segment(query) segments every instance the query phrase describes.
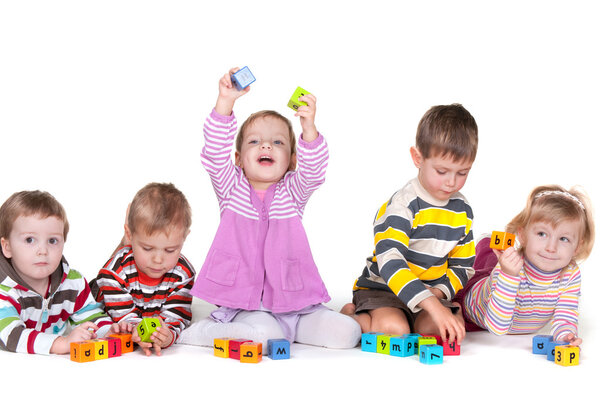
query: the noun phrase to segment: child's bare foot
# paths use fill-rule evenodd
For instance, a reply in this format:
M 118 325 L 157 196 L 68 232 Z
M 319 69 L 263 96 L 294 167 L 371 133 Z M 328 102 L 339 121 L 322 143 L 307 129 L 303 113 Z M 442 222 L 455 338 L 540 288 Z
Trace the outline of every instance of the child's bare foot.
M 352 303 L 348 303 L 342 307 L 340 311 L 340 313 L 350 316 L 353 316 L 355 313 L 356 308 L 354 304 Z

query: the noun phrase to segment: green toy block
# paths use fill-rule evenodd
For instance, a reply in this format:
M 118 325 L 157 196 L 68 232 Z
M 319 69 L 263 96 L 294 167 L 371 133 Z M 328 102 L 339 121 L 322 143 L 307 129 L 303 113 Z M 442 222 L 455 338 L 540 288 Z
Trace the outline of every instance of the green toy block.
M 377 338 L 377 345 L 376 352 L 381 354 L 385 354 L 389 355 L 390 353 L 390 343 L 391 335 L 387 335 L 386 334 L 382 335 L 378 335 Z
M 425 345 L 437 345 L 437 340 L 435 337 L 431 336 L 423 336 L 418 338 L 418 345 L 417 349 L 418 353 L 420 350 L 420 346 Z
M 137 331 L 140 338 L 142 342 L 151 342 L 150 337 L 157 328 L 161 326 L 160 320 L 157 318 L 143 318 L 141 322 L 137 326 Z
M 299 87 L 298 87 L 293 94 L 290 99 L 288 103 L 288 107 L 289 107 L 295 111 L 297 111 L 300 106 L 306 106 L 307 104 L 306 102 L 298 101 L 299 97 L 303 96 L 311 93 Z

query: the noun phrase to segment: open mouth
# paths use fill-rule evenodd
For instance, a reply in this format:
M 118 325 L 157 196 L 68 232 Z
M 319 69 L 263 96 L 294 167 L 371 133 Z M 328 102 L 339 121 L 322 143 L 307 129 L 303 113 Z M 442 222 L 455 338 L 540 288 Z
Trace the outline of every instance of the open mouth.
M 274 163 L 274 160 L 270 157 L 266 155 L 261 155 L 258 160 L 259 164 L 264 165 L 270 165 Z

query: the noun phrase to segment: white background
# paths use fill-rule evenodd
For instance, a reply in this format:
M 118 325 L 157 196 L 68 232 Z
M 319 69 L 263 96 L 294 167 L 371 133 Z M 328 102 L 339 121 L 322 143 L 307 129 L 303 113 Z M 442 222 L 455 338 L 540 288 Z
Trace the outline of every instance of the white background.
M 408 156 L 420 117 L 432 105 L 460 102 L 473 114 L 479 126 L 480 142 L 477 159 L 463 191 L 474 208 L 476 235 L 500 229 L 522 208 L 532 187 L 542 184 L 581 185 L 597 205 L 600 200 L 597 151 L 600 81 L 598 8 L 593 1 L 472 1 L 303 1 L 142 1 L 4 1 L 0 2 L 0 202 L 19 190 L 41 189 L 51 192 L 65 207 L 72 226 L 64 252 L 71 265 L 91 280 L 120 240 L 126 208 L 136 191 L 150 181 L 172 182 L 185 193 L 193 209 L 193 226 L 183 251 L 199 271 L 218 225 L 218 206 L 207 175 L 200 165 L 203 121 L 216 101 L 218 79 L 231 67 L 248 65 L 258 80 L 234 108 L 240 122 L 257 109 L 275 109 L 292 119 L 296 130 L 301 127 L 286 104 L 297 85 L 318 96 L 317 127 L 328 139 L 331 155 L 326 184 L 308 202 L 304 222 L 315 258 L 337 309 L 351 298 L 351 288 L 372 248 L 372 219 L 377 208 L 417 173 Z M 16 385 L 22 387 L 23 369 L 33 368 L 46 384 L 29 390 L 46 391 L 68 372 L 74 385 L 93 371 L 135 371 L 143 384 L 137 390 L 166 392 L 175 376 L 192 383 L 194 396 L 237 381 L 268 394 L 315 392 L 309 382 L 328 385 L 324 393 L 414 393 L 455 395 L 491 383 L 527 391 L 573 394 L 598 366 L 598 298 L 593 283 L 599 278 L 597 250 L 581 267 L 583 276 L 581 308 L 582 365 L 564 369 L 528 354 L 529 338 L 495 338 L 485 332 L 467 339 L 462 356 L 433 369 L 422 369 L 417 361 L 386 359 L 354 350 L 342 352 L 300 346 L 285 368 L 268 362 L 242 369 L 231 360 L 215 360 L 208 349 L 180 347 L 165 356 L 140 363 L 137 355 L 79 366 L 63 358 L 0 354 L 2 372 L 15 362 Z M 133 383 L 114 374 L 108 384 L 117 392 Z M 167 377 L 157 388 L 152 377 Z M 431 383 L 444 382 L 432 393 Z

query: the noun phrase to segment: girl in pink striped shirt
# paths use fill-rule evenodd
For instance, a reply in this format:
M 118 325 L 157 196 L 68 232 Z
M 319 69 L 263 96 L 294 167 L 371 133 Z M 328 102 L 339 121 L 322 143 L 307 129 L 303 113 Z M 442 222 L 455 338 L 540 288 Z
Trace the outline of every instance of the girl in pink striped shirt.
M 536 187 L 531 193 L 526 206 L 507 226 L 507 231 L 517 235 L 520 247 L 511 247 L 502 252 L 489 249 L 489 238 L 480 241 L 476 248 L 475 274 L 457 299 L 462 303 L 467 330 L 486 329 L 498 335 L 532 333 L 542 328 L 550 321 L 553 340 L 568 342 L 573 345 L 580 345 L 582 341 L 578 334 L 578 304 L 580 293 L 580 272 L 577 263 L 588 257 L 593 246 L 595 230 L 588 199 L 583 193 L 573 189 L 568 191 L 557 185 Z
M 214 338 L 223 337 L 243 338 L 266 344 L 268 339 L 284 337 L 291 341 L 327 347 L 342 348 L 354 347 L 360 339 L 360 327 L 353 319 L 323 306 L 330 298 L 313 259 L 302 223 L 304 208 L 310 196 L 324 181 L 328 158 L 327 143 L 315 127 L 316 99 L 311 93 L 298 99 L 308 104 L 296 110 L 303 132 L 296 142 L 290 121 L 275 111 L 261 111 L 250 116 L 242 126 L 235 142 L 235 157 L 232 163 L 231 154 L 238 125 L 233 110 L 236 100 L 248 92 L 250 87 L 239 91 L 232 85 L 231 76 L 238 69 L 232 69 L 220 79 L 218 99 L 204 126 L 205 143 L 202 152 L 202 162 L 210 177 L 221 210 L 221 221 L 205 262 L 191 291 L 193 295 L 220 307 L 209 317 L 194 324 L 182 333 L 179 343 L 211 346 Z

